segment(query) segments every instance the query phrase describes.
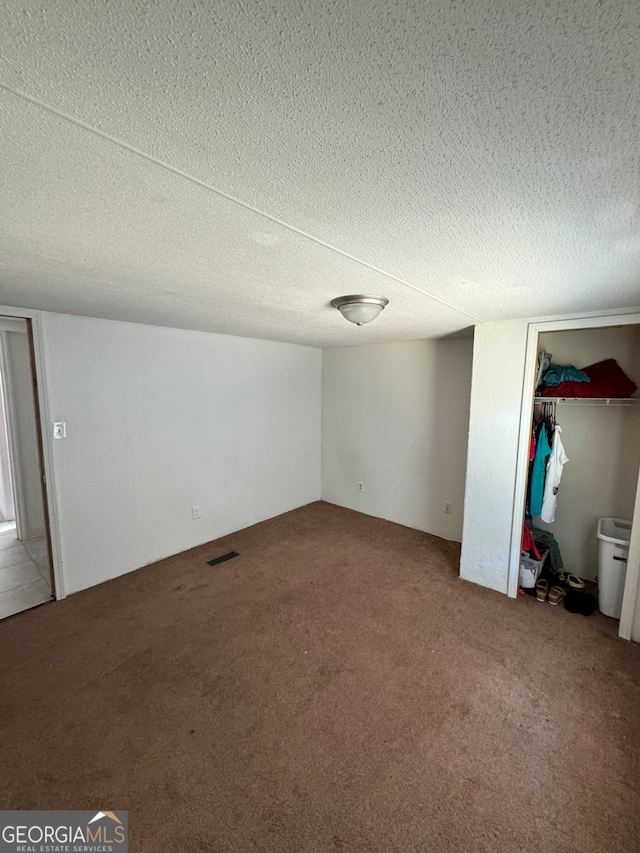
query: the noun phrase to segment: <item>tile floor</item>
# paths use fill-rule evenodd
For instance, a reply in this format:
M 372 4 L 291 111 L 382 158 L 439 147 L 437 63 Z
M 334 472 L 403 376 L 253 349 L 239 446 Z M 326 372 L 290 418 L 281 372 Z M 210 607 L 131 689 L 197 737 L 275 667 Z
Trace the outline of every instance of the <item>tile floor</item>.
M 15 522 L 1 522 L 0 527 L 0 620 L 48 601 L 52 597 L 49 574 L 47 545 L 44 537 L 30 540 L 20 541 L 16 538 Z

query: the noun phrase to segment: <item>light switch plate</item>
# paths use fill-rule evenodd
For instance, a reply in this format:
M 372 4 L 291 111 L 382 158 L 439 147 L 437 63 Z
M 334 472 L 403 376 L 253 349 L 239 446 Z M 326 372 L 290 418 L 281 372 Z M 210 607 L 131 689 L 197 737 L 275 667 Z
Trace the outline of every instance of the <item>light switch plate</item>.
M 53 439 L 62 439 L 66 438 L 66 422 L 57 422 L 53 424 Z

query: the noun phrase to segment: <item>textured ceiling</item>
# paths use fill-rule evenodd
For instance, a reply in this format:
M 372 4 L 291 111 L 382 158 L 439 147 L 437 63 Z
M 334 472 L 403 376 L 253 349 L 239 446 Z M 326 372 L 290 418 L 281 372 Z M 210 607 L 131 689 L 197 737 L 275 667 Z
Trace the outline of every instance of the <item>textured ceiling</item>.
M 0 175 L 0 303 L 329 346 L 447 335 L 481 321 L 637 306 L 640 302 L 640 3 L 635 0 L 530 0 L 453 0 L 449 2 L 362 0 L 289 4 L 262 0 L 195 2 L 121 0 L 48 3 L 4 1 L 0 51 Z M 328 306 L 332 297 L 353 291 L 387 295 L 391 304 L 374 323 L 357 329 Z

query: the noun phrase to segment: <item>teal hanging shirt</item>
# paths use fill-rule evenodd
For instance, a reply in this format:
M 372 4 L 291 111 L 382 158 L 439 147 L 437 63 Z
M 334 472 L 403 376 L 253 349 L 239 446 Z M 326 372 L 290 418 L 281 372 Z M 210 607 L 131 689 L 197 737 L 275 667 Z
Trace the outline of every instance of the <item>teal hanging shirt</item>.
M 546 427 L 543 425 L 540 430 L 538 437 L 531 475 L 530 506 L 530 512 L 532 516 L 539 516 L 542 509 L 546 465 L 548 457 L 551 452 L 551 447 L 548 442 Z

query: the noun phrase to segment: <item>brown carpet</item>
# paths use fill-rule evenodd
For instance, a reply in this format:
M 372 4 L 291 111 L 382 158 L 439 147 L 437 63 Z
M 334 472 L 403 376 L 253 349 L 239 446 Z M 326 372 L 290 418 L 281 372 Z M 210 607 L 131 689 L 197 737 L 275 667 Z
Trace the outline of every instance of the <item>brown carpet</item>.
M 0 696 L 1 738 L 0 808 L 128 809 L 132 851 L 267 851 L 302 853 L 309 851 L 491 851 L 554 851 L 637 851 L 640 834 L 640 648 L 616 639 L 617 623 L 599 614 L 585 618 L 528 598 L 515 601 L 457 579 L 458 546 L 416 531 L 319 502 L 74 596 L 0 622 L 2 692 Z M 234 548 L 240 557 L 212 568 L 204 562 Z

